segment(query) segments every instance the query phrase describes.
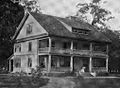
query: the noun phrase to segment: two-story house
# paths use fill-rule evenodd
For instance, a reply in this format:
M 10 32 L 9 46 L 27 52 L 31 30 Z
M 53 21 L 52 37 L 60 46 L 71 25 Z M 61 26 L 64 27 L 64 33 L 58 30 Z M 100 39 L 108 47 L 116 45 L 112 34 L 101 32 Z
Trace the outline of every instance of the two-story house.
M 14 47 L 14 52 L 13 56 L 9 59 L 9 71 L 12 72 L 17 72 L 24 71 L 28 73 L 32 72 L 31 71 L 31 68 L 36 68 L 36 66 L 40 66 L 42 70 L 43 70 L 49 73 L 50 72 L 56 72 L 77 71 L 81 69 L 83 66 L 86 67 L 85 71 L 87 72 L 102 71 L 108 71 L 108 45 L 109 45 L 111 41 L 103 34 L 94 27 L 91 25 L 82 21 L 78 20 L 77 19 L 76 17 L 64 18 L 57 17 L 44 14 L 42 14 L 26 12 L 26 13 L 17 30 L 14 37 L 15 42 Z

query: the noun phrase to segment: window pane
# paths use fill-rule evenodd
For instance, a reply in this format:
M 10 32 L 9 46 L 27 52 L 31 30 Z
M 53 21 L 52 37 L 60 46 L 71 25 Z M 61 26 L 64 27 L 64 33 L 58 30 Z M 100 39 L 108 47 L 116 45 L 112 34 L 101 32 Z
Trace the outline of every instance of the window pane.
M 21 59 L 19 58 L 15 58 L 14 60 L 14 64 L 16 68 L 21 67 Z
M 28 45 L 28 51 L 32 51 L 32 42 L 29 42 Z
M 104 58 L 93 58 L 93 67 L 106 67 L 106 59 Z
M 28 58 L 28 67 L 32 67 L 32 59 L 30 58 Z

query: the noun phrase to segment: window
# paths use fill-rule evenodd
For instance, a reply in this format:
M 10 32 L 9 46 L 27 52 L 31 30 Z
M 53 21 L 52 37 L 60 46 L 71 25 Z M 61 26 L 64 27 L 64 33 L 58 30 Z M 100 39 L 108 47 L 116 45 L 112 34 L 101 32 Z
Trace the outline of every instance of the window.
M 63 49 L 70 49 L 70 44 L 71 46 L 70 42 L 64 42 L 63 45 Z
M 30 58 L 28 58 L 28 67 L 32 67 L 32 59 Z
M 106 59 L 104 58 L 93 58 L 93 67 L 106 67 Z
M 84 34 L 88 35 L 88 34 L 90 30 L 85 29 L 73 28 L 72 27 L 72 31 L 73 33 Z
M 21 52 L 21 44 L 15 44 L 15 48 L 14 51 L 17 52 Z
M 39 48 L 44 48 L 49 47 L 49 40 L 47 39 L 43 39 L 45 40 L 39 40 Z
M 21 59 L 19 58 L 15 58 L 14 61 L 14 66 L 17 68 L 21 67 Z
M 39 56 L 39 65 L 41 68 L 45 68 L 45 63 L 46 65 L 47 61 L 48 56 Z
M 66 56 L 62 56 L 60 59 L 60 66 L 63 67 L 70 67 L 70 57 Z
M 31 34 L 32 32 L 32 24 L 28 24 L 26 30 L 26 34 Z
M 32 42 L 29 42 L 28 45 L 28 51 L 32 51 Z
M 51 44 L 54 49 L 55 46 L 55 41 L 52 41 L 52 44 Z
M 94 43 L 93 46 L 93 50 L 96 51 L 106 52 L 107 50 L 106 45 L 99 43 Z

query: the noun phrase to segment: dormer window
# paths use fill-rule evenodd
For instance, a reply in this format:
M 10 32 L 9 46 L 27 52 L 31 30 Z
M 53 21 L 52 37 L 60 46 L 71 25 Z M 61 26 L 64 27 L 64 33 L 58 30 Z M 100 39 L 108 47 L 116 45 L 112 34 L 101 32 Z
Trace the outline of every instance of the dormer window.
M 88 35 L 90 30 L 77 28 L 72 28 L 72 31 L 73 33 L 82 34 Z
M 32 24 L 28 24 L 26 28 L 26 34 L 31 34 L 32 32 Z

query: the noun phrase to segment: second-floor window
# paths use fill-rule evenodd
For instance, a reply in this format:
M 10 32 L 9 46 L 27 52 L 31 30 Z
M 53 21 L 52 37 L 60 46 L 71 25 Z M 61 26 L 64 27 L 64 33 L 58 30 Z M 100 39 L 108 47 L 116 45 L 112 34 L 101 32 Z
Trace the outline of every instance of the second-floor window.
M 28 24 L 27 23 L 26 32 L 27 35 L 32 33 L 32 24 Z
M 21 44 L 15 44 L 15 48 L 14 51 L 17 52 L 21 52 Z
M 98 51 L 107 52 L 107 46 L 103 44 L 98 43 L 94 43 L 93 45 L 93 49 L 94 51 Z
M 44 48 L 49 47 L 49 40 L 47 39 L 43 39 L 45 40 L 39 40 L 39 48 Z
M 32 51 L 32 42 L 29 42 L 28 45 L 28 51 Z
M 63 45 L 63 49 L 70 49 L 70 44 L 71 46 L 70 42 L 64 42 Z

